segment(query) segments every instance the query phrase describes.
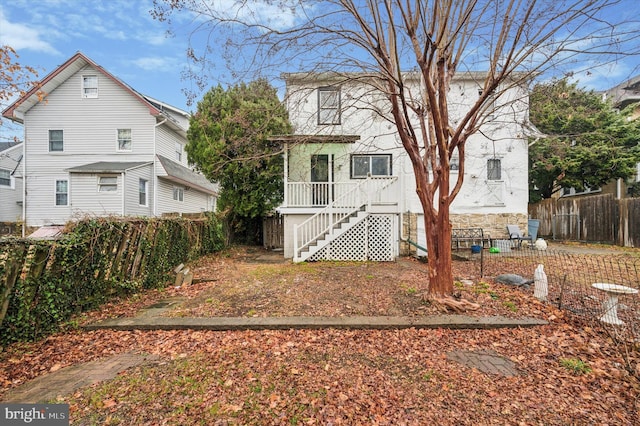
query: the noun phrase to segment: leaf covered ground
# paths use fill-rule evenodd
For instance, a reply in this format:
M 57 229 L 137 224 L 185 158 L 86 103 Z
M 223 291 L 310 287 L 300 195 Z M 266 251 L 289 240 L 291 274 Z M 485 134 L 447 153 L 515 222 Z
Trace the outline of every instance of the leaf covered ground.
M 264 331 L 83 331 L 72 329 L 35 343 L 10 345 L 0 355 L 0 394 L 31 379 L 66 366 L 128 352 L 158 354 L 159 360 L 121 373 L 118 377 L 58 398 L 58 402 L 70 403 L 72 424 L 176 424 L 253 424 L 414 425 L 431 424 L 454 425 L 544 425 L 589 424 L 634 425 L 640 417 L 640 385 L 627 371 L 616 347 L 595 327 L 532 298 L 532 290 L 512 288 L 479 277 L 469 262 L 455 262 L 458 295 L 483 305 L 474 315 L 530 316 L 550 321 L 548 326 L 525 329 L 467 330 L 318 330 Z M 426 315 L 443 312 L 423 301 L 426 277 L 425 265 L 410 258 L 385 264 L 340 262 L 295 265 L 271 259 L 255 249 L 242 248 L 202 259 L 192 265 L 196 284 L 141 294 L 108 305 L 77 320 L 81 323 L 109 317 L 133 316 L 143 307 L 168 298 L 182 298 L 182 306 L 166 312 L 170 316 L 367 315 Z M 515 363 L 518 374 L 510 377 L 488 374 L 450 360 L 446 354 L 457 351 L 490 351 Z

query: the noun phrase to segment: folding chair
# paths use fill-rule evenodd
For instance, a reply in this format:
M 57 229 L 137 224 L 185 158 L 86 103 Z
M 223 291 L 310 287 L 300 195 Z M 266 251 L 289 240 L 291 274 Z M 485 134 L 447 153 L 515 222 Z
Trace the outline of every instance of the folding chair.
M 533 243 L 532 238 L 531 236 L 524 236 L 520 230 L 518 225 L 507 225 L 507 231 L 509 235 L 509 239 L 512 240 L 517 240 L 518 242 L 518 248 L 521 248 L 522 242 L 523 241 L 528 241 L 532 243 Z

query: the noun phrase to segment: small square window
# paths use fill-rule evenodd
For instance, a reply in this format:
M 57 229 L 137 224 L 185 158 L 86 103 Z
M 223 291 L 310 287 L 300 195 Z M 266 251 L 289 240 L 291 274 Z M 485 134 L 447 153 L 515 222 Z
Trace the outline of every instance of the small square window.
M 56 180 L 55 189 L 55 206 L 68 206 L 68 180 Z
M 83 98 L 98 98 L 98 79 L 97 75 L 83 75 L 82 78 L 82 94 Z
M 144 179 L 139 179 L 139 205 L 143 206 L 147 206 L 148 204 L 148 181 Z
M 64 148 L 63 135 L 63 130 L 49 130 L 49 152 L 62 152 Z
M 11 171 L 6 169 L 0 169 L 0 186 L 12 187 L 11 186 Z
M 173 187 L 173 200 L 180 201 L 181 203 L 184 199 L 184 188 L 180 187 Z
M 487 162 L 487 180 L 501 180 L 501 159 L 488 159 Z
M 98 183 L 98 192 L 110 192 L 117 191 L 117 176 L 100 176 Z
M 318 90 L 318 124 L 340 124 L 340 110 L 341 106 L 340 97 L 340 90 L 333 87 L 320 87 Z
M 117 140 L 118 148 L 117 146 L 118 151 L 132 151 L 132 136 L 131 129 L 117 129 Z

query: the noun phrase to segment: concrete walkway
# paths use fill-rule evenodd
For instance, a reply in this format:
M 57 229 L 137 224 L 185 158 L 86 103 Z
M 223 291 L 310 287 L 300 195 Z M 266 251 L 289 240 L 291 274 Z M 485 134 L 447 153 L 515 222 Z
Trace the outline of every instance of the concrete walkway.
M 122 318 L 106 320 L 85 326 L 86 330 L 108 329 L 121 330 L 182 330 L 186 329 L 223 331 L 228 330 L 273 330 L 334 328 L 339 329 L 395 329 L 418 328 L 484 329 L 529 327 L 545 325 L 546 321 L 533 318 L 526 318 L 516 319 L 497 316 L 491 317 L 474 317 L 463 315 L 444 315 L 421 317 L 365 316 L 326 317 L 222 317 L 192 318 L 186 317 L 176 318 L 141 315 L 133 318 Z

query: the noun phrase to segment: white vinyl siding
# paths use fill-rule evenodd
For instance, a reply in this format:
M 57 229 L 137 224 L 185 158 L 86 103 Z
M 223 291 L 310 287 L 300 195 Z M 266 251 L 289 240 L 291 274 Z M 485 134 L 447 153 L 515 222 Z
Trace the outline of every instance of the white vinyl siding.
M 0 183 L 0 222 L 13 222 L 21 220 L 22 216 L 22 191 L 23 187 L 22 170 L 22 161 L 21 161 L 23 146 L 20 144 L 3 151 L 0 154 L 0 180 L 6 184 L 7 176 L 9 180 L 9 186 Z
M 152 173 L 152 165 L 147 165 L 129 170 L 125 173 L 125 184 L 124 188 L 125 194 L 125 214 L 132 216 L 149 216 L 153 214 L 153 203 L 154 197 Z M 140 205 L 140 182 L 145 180 L 146 184 L 147 194 L 146 193 L 147 205 Z
M 71 207 L 72 214 L 76 217 L 88 216 L 117 215 L 122 214 L 122 178 L 120 174 L 116 175 L 106 175 L 75 173 L 71 173 L 72 202 Z

